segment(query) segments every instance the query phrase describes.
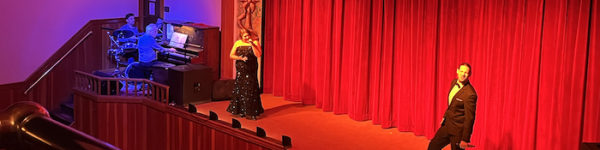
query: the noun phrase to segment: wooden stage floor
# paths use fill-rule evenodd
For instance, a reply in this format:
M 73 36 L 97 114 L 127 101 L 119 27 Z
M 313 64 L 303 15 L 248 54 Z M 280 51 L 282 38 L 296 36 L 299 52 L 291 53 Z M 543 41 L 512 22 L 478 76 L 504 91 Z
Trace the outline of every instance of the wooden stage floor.
M 262 101 L 265 112 L 258 120 L 248 120 L 244 118 L 240 118 L 232 115 L 225 111 L 230 101 L 222 101 L 199 104 L 196 105 L 198 113 L 207 114 L 212 110 L 218 114 L 219 119 L 231 123 L 231 118 L 235 118 L 241 122 L 243 128 L 255 131 L 257 126 L 265 129 L 267 136 L 280 140 L 282 135 L 290 136 L 292 140 L 292 145 L 291 150 L 309 150 L 324 149 L 333 150 L 337 149 L 342 150 L 355 150 L 372 149 L 376 150 L 407 149 L 427 149 L 429 140 L 422 136 L 416 136 L 411 132 L 400 132 L 396 128 L 384 129 L 379 125 L 375 125 L 370 121 L 356 121 L 351 119 L 346 115 L 336 115 L 331 112 L 325 112 L 321 109 L 317 108 L 313 105 L 304 105 L 298 102 L 287 101 L 280 97 L 276 97 L 270 94 L 262 94 Z

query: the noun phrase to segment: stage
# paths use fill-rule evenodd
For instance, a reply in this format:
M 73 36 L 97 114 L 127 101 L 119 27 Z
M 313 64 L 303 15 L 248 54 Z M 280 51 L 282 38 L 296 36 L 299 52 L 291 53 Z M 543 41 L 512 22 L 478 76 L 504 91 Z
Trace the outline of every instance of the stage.
M 286 135 L 292 137 L 292 150 L 334 149 L 352 150 L 373 149 L 381 150 L 388 149 L 426 149 L 429 142 L 424 136 L 416 136 L 411 132 L 401 132 L 394 128 L 384 129 L 379 125 L 375 125 L 370 121 L 356 121 L 351 119 L 346 115 L 337 115 L 330 112 L 325 112 L 313 105 L 306 105 L 296 102 L 287 101 L 280 97 L 276 97 L 271 94 L 262 94 L 262 101 L 265 112 L 258 120 L 249 120 L 242 118 L 236 117 L 225 111 L 230 101 L 222 101 L 199 104 L 196 105 L 198 113 L 207 114 L 212 110 L 218 114 L 219 119 L 231 123 L 233 117 L 241 122 L 243 128 L 255 131 L 257 126 L 265 129 L 267 136 L 280 140 L 282 135 Z

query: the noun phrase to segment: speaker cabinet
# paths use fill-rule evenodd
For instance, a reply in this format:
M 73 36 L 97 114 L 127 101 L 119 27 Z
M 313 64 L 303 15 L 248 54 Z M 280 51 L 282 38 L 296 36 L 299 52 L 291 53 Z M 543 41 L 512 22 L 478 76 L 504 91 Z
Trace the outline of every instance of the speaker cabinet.
M 206 66 L 198 64 L 189 64 L 185 65 L 181 65 L 169 68 L 168 74 L 170 90 L 169 94 L 170 100 L 181 106 L 192 103 L 197 103 L 210 102 L 211 98 L 213 81 L 211 77 L 212 73 L 211 69 Z

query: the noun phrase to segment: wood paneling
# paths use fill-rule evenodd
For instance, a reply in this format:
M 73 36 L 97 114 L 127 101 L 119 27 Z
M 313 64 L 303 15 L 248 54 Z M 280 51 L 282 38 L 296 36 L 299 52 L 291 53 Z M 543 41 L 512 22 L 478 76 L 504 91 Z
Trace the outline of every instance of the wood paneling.
M 22 82 L 17 82 L 19 83 L 14 83 L 2 85 L 0 85 L 0 99 L 1 97 L 0 104 L 0 108 L 5 108 L 10 105 L 18 101 L 21 101 L 27 99 L 23 93 L 23 90 L 25 86 Z
M 4 108 L 13 103 L 19 101 L 33 101 L 39 103 L 46 108 L 50 110 L 58 107 L 63 101 L 68 100 L 72 93 L 74 70 L 79 70 L 87 72 L 100 69 L 104 69 L 114 67 L 114 63 L 110 60 L 106 51 L 110 45 L 106 31 L 101 27 L 109 27 L 115 29 L 125 24 L 125 20 L 121 18 L 117 19 L 112 19 L 92 20 L 85 25 L 76 33 L 45 62 L 33 73 L 28 77 L 25 81 L 11 84 L 0 85 L 0 98 L 2 98 L 2 102 L 0 102 L 0 108 Z M 50 71 L 41 80 L 37 81 L 46 71 L 52 67 L 56 62 L 60 62 Z M 26 89 L 37 82 L 38 83 L 25 94 Z M 39 50 L 45 50 L 42 46 Z
M 264 138 L 256 137 L 255 132 L 245 129 L 232 129 L 230 124 L 223 121 L 215 121 L 209 120 L 207 115 L 189 113 L 183 109 L 174 107 L 155 101 L 140 97 L 97 96 L 98 95 L 75 89 L 75 121 L 73 127 L 123 149 L 176 149 L 180 150 L 187 149 L 252 149 L 284 149 L 280 140 L 276 140 L 268 137 Z

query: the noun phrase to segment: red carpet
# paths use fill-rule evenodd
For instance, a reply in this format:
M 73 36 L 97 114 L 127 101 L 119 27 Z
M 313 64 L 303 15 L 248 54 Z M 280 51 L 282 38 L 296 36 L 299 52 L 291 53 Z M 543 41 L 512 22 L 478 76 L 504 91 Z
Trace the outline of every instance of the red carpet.
M 429 140 L 422 136 L 416 136 L 411 132 L 399 132 L 396 128 L 387 129 L 383 129 L 378 125 L 373 125 L 371 121 L 356 121 L 351 119 L 346 115 L 336 115 L 331 112 L 324 112 L 313 105 L 302 105 L 301 103 L 286 101 L 281 97 L 276 97 L 270 94 L 262 94 L 262 100 L 265 113 L 261 115 L 257 121 L 240 118 L 236 118 L 241 122 L 243 128 L 256 131 L 257 125 L 265 129 L 267 136 L 280 140 L 282 135 L 286 135 L 292 137 L 292 150 L 336 149 L 350 150 L 369 149 L 383 150 L 388 149 L 426 149 Z M 222 101 L 195 105 L 199 113 L 208 114 L 209 110 L 216 112 L 221 120 L 231 123 L 232 115 L 225 111 L 230 101 Z

